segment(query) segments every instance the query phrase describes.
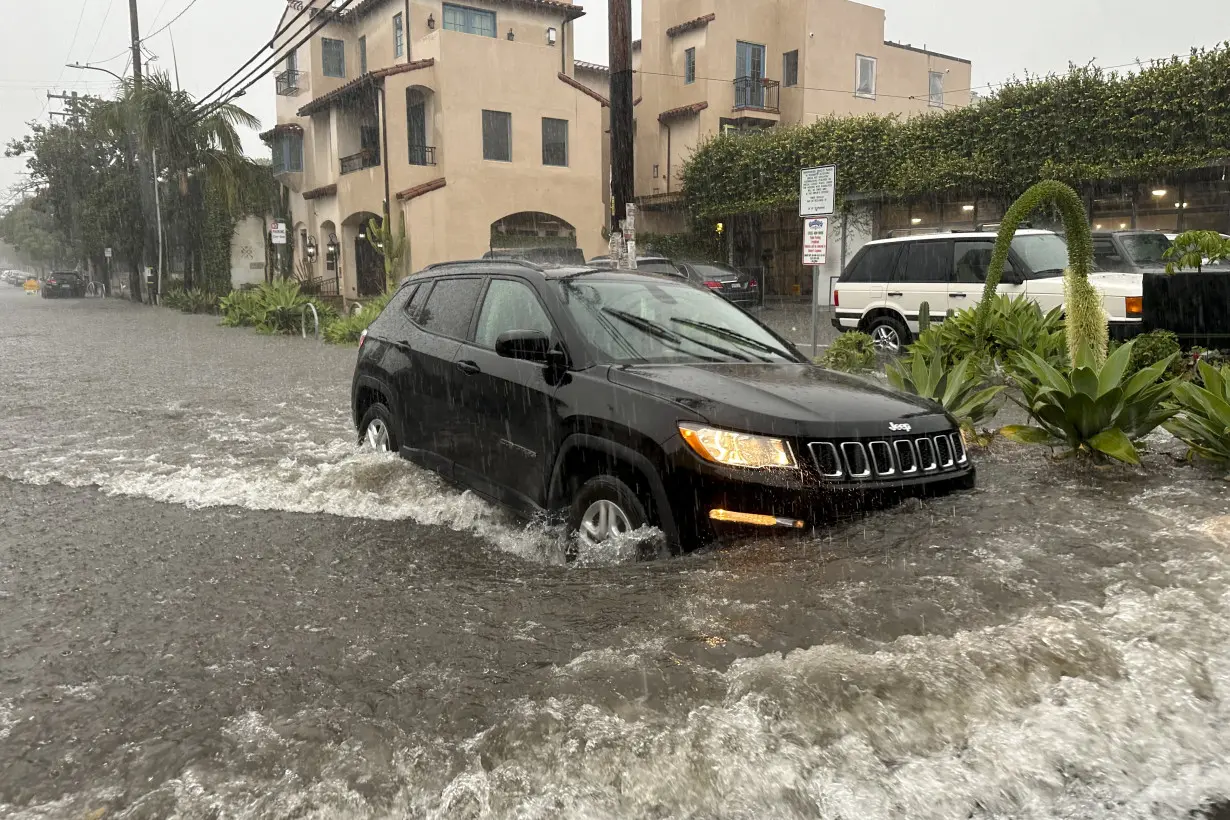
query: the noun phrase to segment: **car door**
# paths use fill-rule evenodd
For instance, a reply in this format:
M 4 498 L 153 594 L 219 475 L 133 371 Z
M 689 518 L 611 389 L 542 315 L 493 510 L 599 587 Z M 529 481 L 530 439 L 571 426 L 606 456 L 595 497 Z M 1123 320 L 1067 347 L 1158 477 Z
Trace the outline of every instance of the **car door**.
M 457 454 L 464 445 L 461 418 L 461 373 L 456 364 L 456 355 L 468 333 L 484 279 L 478 276 L 450 276 L 436 280 L 422 300 L 417 292 L 408 309 L 413 328 L 406 341 L 410 365 L 406 372 L 406 394 L 413 399 L 403 402 L 401 423 L 408 437 L 403 444 L 403 455 L 447 475 L 451 475 Z
M 918 318 L 922 303 L 927 302 L 931 316 L 944 316 L 949 308 L 949 287 L 953 262 L 952 240 L 943 239 L 912 242 L 907 244 L 906 252 L 898 259 L 896 274 L 886 288 L 886 305 L 894 309 L 906 319 L 911 333 L 918 334 Z
M 884 304 L 886 284 L 893 276 L 897 258 L 904 247 L 902 243 L 892 243 L 868 244 L 852 259 L 835 287 L 833 300 L 835 316 L 843 329 L 856 329 L 868 311 Z
M 540 363 L 500 357 L 494 350 L 500 334 L 521 329 L 544 332 L 559 344 L 560 337 L 531 284 L 518 278 L 491 278 L 480 307 L 471 339 L 460 346 L 457 361 L 462 373 L 461 427 L 467 445 L 458 452 L 455 476 L 491 498 L 528 511 L 545 505 L 552 455 L 558 448 L 560 431 L 556 397 L 560 373 Z
M 976 306 L 981 297 L 994 249 L 994 241 L 987 239 L 958 239 L 954 241 L 953 266 L 953 278 L 949 288 L 949 307 L 955 311 Z M 1026 287 L 1011 256 L 1005 263 L 1001 280 L 996 293 L 1017 297 L 1026 295 Z

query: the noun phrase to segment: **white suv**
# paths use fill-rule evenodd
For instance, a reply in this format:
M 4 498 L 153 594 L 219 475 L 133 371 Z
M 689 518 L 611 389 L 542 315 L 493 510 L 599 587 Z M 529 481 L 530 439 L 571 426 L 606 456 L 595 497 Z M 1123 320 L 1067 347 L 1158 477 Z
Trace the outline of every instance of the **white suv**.
M 997 234 L 973 232 L 910 236 L 869 242 L 853 257 L 840 278 L 833 294 L 834 326 L 841 331 L 860 330 L 871 334 L 880 348 L 897 352 L 918 333 L 919 306 L 925 301 L 935 322 L 942 321 L 948 311 L 972 307 L 979 301 Z M 1022 230 L 1015 234 L 998 293 L 1031 298 L 1046 312 L 1064 303 L 1063 271 L 1069 262 L 1066 241 L 1052 231 Z M 1103 296 L 1112 338 L 1127 339 L 1140 332 L 1143 282 L 1140 273 L 1091 273 L 1089 280 Z

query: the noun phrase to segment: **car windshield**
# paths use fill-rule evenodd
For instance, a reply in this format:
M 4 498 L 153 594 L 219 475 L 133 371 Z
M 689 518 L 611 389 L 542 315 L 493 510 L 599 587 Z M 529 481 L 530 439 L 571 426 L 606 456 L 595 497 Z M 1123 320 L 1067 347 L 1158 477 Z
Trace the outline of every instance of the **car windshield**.
M 667 261 L 662 260 L 637 261 L 637 269 L 641 271 L 675 276 L 679 276 L 680 272 L 674 265 Z
M 1066 242 L 1057 234 L 1042 234 L 1016 235 L 1012 242 L 1012 248 L 1025 264 L 1028 270 L 1026 274 L 1029 278 L 1046 278 L 1061 275 L 1068 264 L 1068 250 Z
M 563 303 L 586 339 L 608 360 L 615 363 L 778 362 L 799 362 L 800 356 L 747 315 L 718 296 L 687 284 L 630 278 L 626 281 L 602 280 L 568 280 L 557 282 Z
M 1119 234 L 1119 239 L 1132 262 L 1142 266 L 1160 266 L 1167 263 L 1164 254 L 1170 247 L 1172 243 L 1163 233 L 1140 233 L 1138 234 Z

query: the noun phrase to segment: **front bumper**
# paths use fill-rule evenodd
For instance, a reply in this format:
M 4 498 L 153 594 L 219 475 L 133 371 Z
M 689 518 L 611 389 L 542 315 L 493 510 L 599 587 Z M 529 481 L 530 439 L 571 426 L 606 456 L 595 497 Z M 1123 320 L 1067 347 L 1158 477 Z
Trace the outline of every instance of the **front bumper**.
M 1133 320 L 1111 320 L 1108 324 L 1109 338 L 1114 341 L 1123 342 L 1129 341 L 1142 333 L 1143 323 L 1139 320 L 1131 321 Z

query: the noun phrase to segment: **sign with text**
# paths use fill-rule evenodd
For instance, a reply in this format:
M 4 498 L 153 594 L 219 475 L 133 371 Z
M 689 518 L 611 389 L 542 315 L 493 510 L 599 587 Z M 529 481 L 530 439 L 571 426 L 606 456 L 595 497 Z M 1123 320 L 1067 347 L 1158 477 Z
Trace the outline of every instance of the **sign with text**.
M 831 215 L 835 209 L 836 175 L 837 167 L 833 165 L 802 169 L 800 181 L 800 217 L 806 217 Z
M 281 221 L 275 221 L 270 224 L 271 244 L 287 244 L 287 234 L 286 223 Z
M 827 256 L 828 218 L 811 218 L 804 220 L 803 262 L 805 266 L 825 265 Z
M 106 247 L 104 250 L 104 256 L 108 259 L 112 258 L 113 253 L 112 252 L 112 248 Z

